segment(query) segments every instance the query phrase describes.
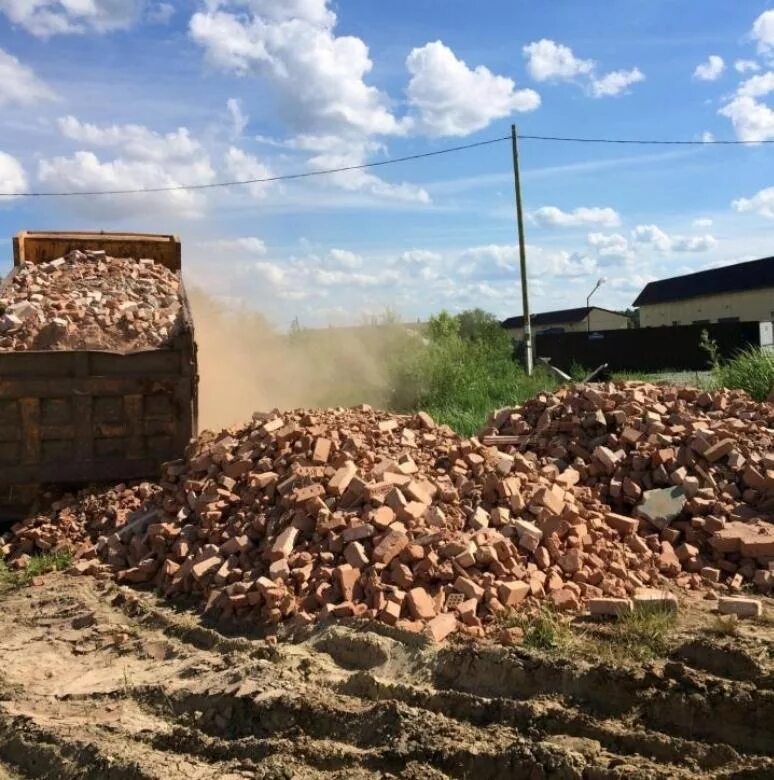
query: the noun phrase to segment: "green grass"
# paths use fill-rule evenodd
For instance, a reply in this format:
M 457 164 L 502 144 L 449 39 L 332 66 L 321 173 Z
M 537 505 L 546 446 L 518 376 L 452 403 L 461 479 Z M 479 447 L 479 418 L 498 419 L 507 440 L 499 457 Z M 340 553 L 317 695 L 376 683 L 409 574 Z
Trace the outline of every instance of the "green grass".
M 744 390 L 751 396 L 759 401 L 765 401 L 774 386 L 774 352 L 768 352 L 758 348 L 750 347 L 737 353 L 733 359 L 716 367 L 713 372 L 713 378 L 718 385 L 724 387 Z
M 628 371 L 621 371 L 617 372 L 614 372 L 612 377 L 614 382 L 640 381 L 649 382 L 654 380 L 654 374 L 646 372 Z
M 32 556 L 27 566 L 22 570 L 11 569 L 4 560 L 0 558 L 0 590 L 14 589 L 25 586 L 35 577 L 54 571 L 67 569 L 72 563 L 72 555 L 68 552 L 56 552 L 54 553 L 46 553 Z
M 481 429 L 492 410 L 502 407 L 516 405 L 543 391 L 554 389 L 558 385 L 551 375 L 541 369 L 536 369 L 532 376 L 527 376 L 525 372 L 511 369 L 499 375 L 488 374 L 485 366 L 466 369 L 463 365 L 461 373 L 465 381 L 453 382 L 446 386 L 439 381 L 434 392 L 420 399 L 415 405 L 415 409 L 427 411 L 437 422 L 448 425 L 463 436 L 473 435 Z
M 504 627 L 520 627 L 524 633 L 523 645 L 529 648 L 546 652 L 561 652 L 566 650 L 574 643 L 574 635 L 568 623 L 562 620 L 553 608 L 545 604 L 538 613 L 530 614 L 512 611 L 500 624 Z
M 634 381 L 639 381 L 657 384 L 665 382 L 669 384 L 684 385 L 705 389 L 710 389 L 714 384 L 710 375 L 706 372 L 670 370 L 654 372 L 621 371 L 613 373 L 613 381 L 617 382 Z
M 629 659 L 644 661 L 664 656 L 669 652 L 671 637 L 677 623 L 677 614 L 671 610 L 635 606 L 631 612 L 621 615 L 611 626 L 609 637 L 606 641 L 608 653 L 614 657 L 622 656 Z
M 544 604 L 538 612 L 530 614 L 513 610 L 498 622 L 502 628 L 518 627 L 525 633 L 521 644 L 527 648 L 569 657 L 619 664 L 635 661 L 640 663 L 666 657 L 671 650 L 677 623 L 677 613 L 662 609 L 635 607 L 633 611 L 594 627 L 580 625 L 576 622 L 572 623 L 558 614 L 550 605 Z

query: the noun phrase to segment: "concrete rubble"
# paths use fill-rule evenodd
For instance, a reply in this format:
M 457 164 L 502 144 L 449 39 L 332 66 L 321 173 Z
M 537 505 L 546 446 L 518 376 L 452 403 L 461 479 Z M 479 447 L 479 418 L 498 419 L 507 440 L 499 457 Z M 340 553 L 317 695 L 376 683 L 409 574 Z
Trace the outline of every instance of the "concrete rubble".
M 774 587 L 774 408 L 733 390 L 712 392 L 632 383 L 577 386 L 538 396 L 522 406 L 496 411 L 479 437 L 464 439 L 425 415 L 391 415 L 366 408 L 261 413 L 245 426 L 202 435 L 182 460 L 166 464 L 161 482 L 60 503 L 52 512 L 20 522 L 3 538 L 0 550 L 16 566 L 30 554 L 64 545 L 76 550 L 76 571 L 114 576 L 122 583 L 154 585 L 169 599 L 194 597 L 210 615 L 273 626 L 355 616 L 423 632 L 439 642 L 455 630 L 479 637 L 495 630 L 509 610 L 531 610 L 546 602 L 561 611 L 617 616 L 637 606 L 677 609 L 679 589 L 717 595 L 735 595 L 748 585 L 766 594 Z M 654 491 L 666 491 L 653 514 Z M 138 508 L 145 519 L 128 527 Z
M 158 348 L 169 342 L 179 327 L 181 311 L 180 280 L 176 273 L 150 259 L 115 258 L 100 250 L 73 250 L 64 257 L 39 264 L 26 262 L 17 268 L 0 292 L 0 351 L 85 349 L 126 351 Z

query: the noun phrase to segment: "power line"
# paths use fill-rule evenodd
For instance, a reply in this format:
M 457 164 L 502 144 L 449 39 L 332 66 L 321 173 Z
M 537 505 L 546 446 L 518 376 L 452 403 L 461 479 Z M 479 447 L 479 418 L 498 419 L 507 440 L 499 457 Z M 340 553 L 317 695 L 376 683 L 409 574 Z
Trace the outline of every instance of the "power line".
M 511 135 L 427 152 L 355 165 L 327 169 L 294 173 L 267 177 L 196 184 L 155 187 L 105 190 L 29 192 L 16 193 L 8 192 L 0 192 L 0 197 L 44 198 L 51 197 L 84 197 L 202 190 L 303 179 L 373 168 L 458 152 L 511 140 Z M 745 146 L 774 143 L 774 139 L 755 141 L 731 140 L 680 140 L 658 139 L 634 139 L 560 136 L 520 135 L 519 140 L 555 142 L 629 145 L 734 146 Z
M 142 193 L 155 193 L 194 190 L 199 190 L 301 179 L 359 170 L 398 163 L 456 152 L 509 140 L 510 136 L 502 137 L 428 152 L 356 165 L 259 178 L 226 181 L 200 184 L 145 188 L 87 191 L 38 192 L 14 193 L 0 193 L 0 197 L 6 196 L 21 197 L 56 197 L 118 195 Z
M 774 139 L 769 139 L 757 141 L 731 140 L 672 140 L 650 139 L 626 139 L 552 136 L 530 135 L 519 134 L 519 140 L 533 140 L 580 143 L 619 144 L 650 145 L 692 145 L 699 146 L 722 145 L 731 145 L 744 146 L 774 143 Z

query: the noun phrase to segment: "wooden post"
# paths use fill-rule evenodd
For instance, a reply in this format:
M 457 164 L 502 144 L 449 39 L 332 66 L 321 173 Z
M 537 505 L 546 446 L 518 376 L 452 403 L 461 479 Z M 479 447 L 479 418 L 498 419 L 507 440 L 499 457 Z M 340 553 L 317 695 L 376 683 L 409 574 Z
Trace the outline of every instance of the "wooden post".
M 521 193 L 518 147 L 516 128 L 512 123 L 511 130 L 516 205 L 517 227 L 519 247 L 523 318 L 524 322 L 524 334 L 526 350 L 526 373 L 531 376 L 533 369 L 533 355 L 532 332 L 530 318 L 526 256 Z

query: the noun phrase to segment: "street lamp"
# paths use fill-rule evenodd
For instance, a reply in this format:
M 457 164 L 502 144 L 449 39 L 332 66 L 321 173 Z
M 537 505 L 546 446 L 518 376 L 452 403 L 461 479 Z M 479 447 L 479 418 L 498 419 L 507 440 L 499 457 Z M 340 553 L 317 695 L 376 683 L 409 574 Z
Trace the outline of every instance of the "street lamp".
M 601 277 L 596 283 L 594 287 L 587 297 L 587 332 L 591 333 L 590 332 L 590 299 L 599 288 L 603 284 L 607 281 L 605 277 Z

